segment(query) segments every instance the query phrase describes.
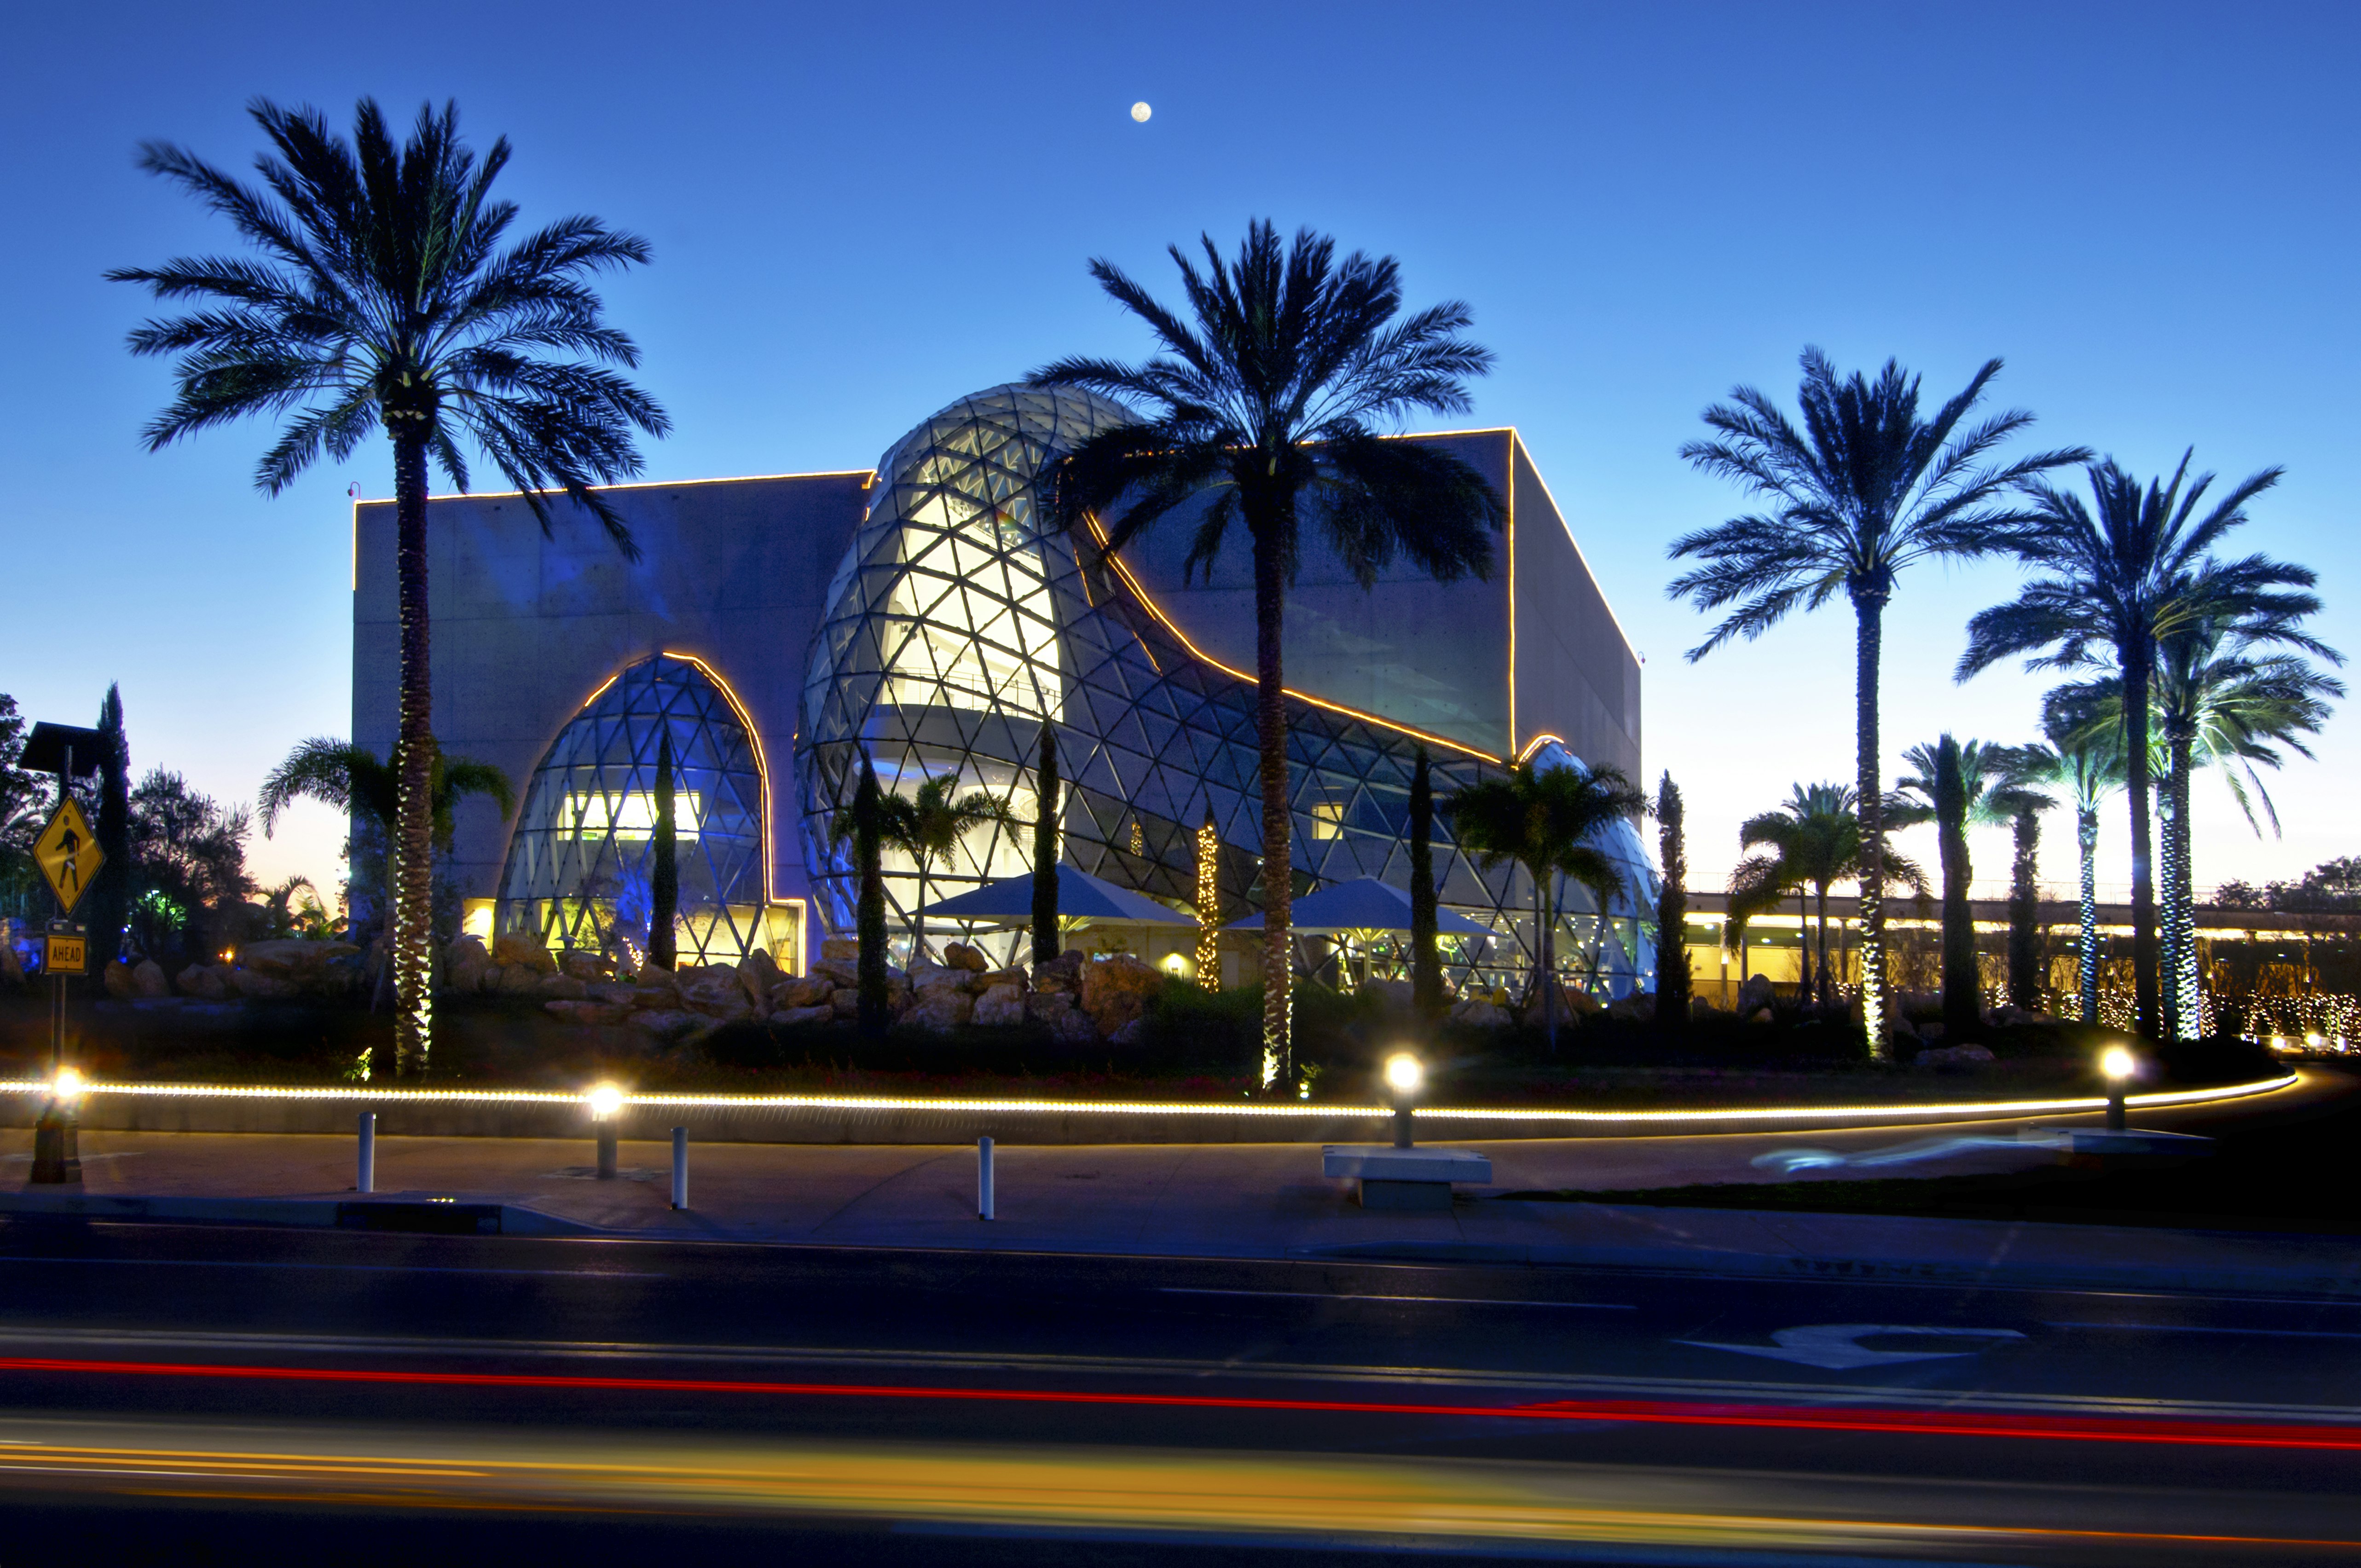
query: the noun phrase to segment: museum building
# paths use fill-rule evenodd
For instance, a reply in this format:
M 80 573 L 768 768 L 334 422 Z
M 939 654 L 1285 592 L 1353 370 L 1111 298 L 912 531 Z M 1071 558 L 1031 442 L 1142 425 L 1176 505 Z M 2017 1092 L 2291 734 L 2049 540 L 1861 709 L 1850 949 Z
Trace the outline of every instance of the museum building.
M 1010 820 L 980 825 L 928 867 L 889 850 L 884 883 L 898 949 L 915 909 L 1029 869 L 1039 735 L 1053 729 L 1063 778 L 1059 827 L 1065 862 L 1192 915 L 1210 883 L 1224 925 L 1261 907 L 1251 577 L 1243 538 L 1206 579 L 1183 574 L 1189 521 L 1177 517 L 1112 559 L 1049 527 L 1036 488 L 1060 456 L 1126 412 L 1090 392 L 1009 385 L 956 400 L 889 447 L 874 469 L 614 487 L 602 492 L 628 522 L 640 556 L 628 560 L 589 513 L 559 498 L 548 532 L 515 493 L 434 498 L 427 519 L 435 732 L 444 751 L 499 765 L 520 785 L 514 821 L 482 801 L 462 803 L 450 866 L 470 930 L 534 933 L 552 947 L 635 951 L 645 945 L 659 740 L 673 742 L 682 958 L 735 958 L 759 945 L 797 970 L 823 935 L 851 934 L 855 890 L 849 847 L 830 832 L 868 757 L 884 788 L 908 793 L 939 777 L 1005 801 Z M 1641 666 L 1516 432 L 1501 428 L 1401 437 L 1447 446 L 1492 481 L 1509 510 L 1489 580 L 1442 585 L 1399 567 L 1365 590 L 1309 528 L 1284 623 L 1296 893 L 1362 876 L 1408 886 L 1407 795 L 1418 748 L 1427 750 L 1437 799 L 1514 761 L 1641 771 Z M 1600 993 L 1620 994 L 1653 966 L 1653 870 L 1637 831 L 1621 828 L 1604 845 L 1626 868 L 1625 890 L 1603 912 L 1578 883 L 1554 889 L 1559 963 Z M 1530 878 L 1458 853 L 1438 817 L 1434 861 L 1441 902 L 1493 935 L 1445 939 L 1445 962 L 1462 983 L 1516 984 L 1529 969 L 1539 927 Z M 382 756 L 397 735 L 398 642 L 392 502 L 355 507 L 354 736 Z M 1081 932 L 1082 945 L 1127 948 L 1193 973 L 1195 942 L 1165 930 Z M 926 934 L 1014 954 L 1024 934 L 928 919 Z M 1249 942 L 1224 949 L 1225 981 L 1252 975 Z M 1383 969 L 1400 951 L 1379 938 L 1354 956 Z M 1305 938 L 1301 957 L 1314 970 L 1335 956 L 1328 940 Z

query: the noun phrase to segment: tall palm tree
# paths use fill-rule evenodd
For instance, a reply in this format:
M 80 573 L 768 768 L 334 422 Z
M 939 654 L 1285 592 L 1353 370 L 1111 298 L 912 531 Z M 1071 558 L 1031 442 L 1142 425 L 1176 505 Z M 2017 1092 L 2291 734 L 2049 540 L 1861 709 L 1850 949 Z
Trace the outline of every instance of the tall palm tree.
M 2089 720 L 2092 701 L 2078 686 L 2055 689 L 2045 697 L 2042 727 L 2048 744 L 2020 748 L 2021 777 L 2028 785 L 2060 789 L 2075 809 L 2079 868 L 2079 940 L 2078 987 L 2081 1020 L 2087 1025 L 2098 1024 L 2100 955 L 2096 912 L 2095 857 L 2102 809 L 2106 800 L 2125 784 L 2120 723 L 2094 728 Z M 2109 700 L 2104 710 L 2119 718 L 2120 708 Z
M 598 518 L 626 554 L 637 556 L 622 518 L 590 487 L 640 472 L 632 428 L 662 435 L 669 422 L 655 401 L 604 365 L 638 363 L 631 339 L 605 323 L 587 275 L 647 260 L 646 243 L 587 216 L 568 217 L 501 248 L 518 208 L 489 194 L 511 151 L 502 137 L 479 159 L 459 138 L 456 104 L 423 108 L 406 141 L 397 145 L 377 104 L 362 99 L 350 144 L 332 132 L 318 111 L 254 101 L 249 111 L 273 149 L 257 159 L 261 186 L 242 183 L 177 146 L 144 144 L 140 162 L 228 219 L 261 256 L 173 259 L 156 269 L 117 269 L 109 279 L 148 285 L 158 300 L 210 302 L 193 313 L 146 323 L 128 338 L 135 355 L 175 356 L 176 398 L 144 432 L 151 452 L 208 427 L 258 414 L 281 420 L 280 438 L 257 466 L 257 487 L 275 496 L 323 454 L 343 462 L 379 427 L 393 446 L 399 587 L 401 789 L 395 832 L 393 919 L 397 1059 L 401 1070 L 423 1070 L 431 1042 L 432 734 L 425 518 L 430 455 L 457 491 L 469 486 L 462 436 L 485 452 L 548 531 L 553 520 L 545 491 L 561 490 Z
M 1235 522 L 1244 525 L 1252 562 L 1257 636 L 1257 709 L 1263 803 L 1264 1082 L 1290 1074 L 1291 831 L 1282 653 L 1284 597 L 1299 564 L 1303 526 L 1310 522 L 1366 588 L 1399 554 L 1440 581 L 1487 576 L 1504 506 L 1489 483 L 1457 457 L 1433 446 L 1380 439 L 1380 431 L 1414 411 L 1457 414 L 1471 407 L 1466 382 L 1489 369 L 1492 355 L 1461 336 L 1472 315 L 1455 301 L 1403 316 L 1398 262 L 1355 253 L 1336 263 L 1334 240 L 1302 229 L 1284 249 L 1271 224 L 1254 222 L 1231 263 L 1203 236 L 1204 272 L 1173 246 L 1190 319 L 1168 308 L 1107 260 L 1093 260 L 1090 271 L 1111 297 L 1150 326 L 1160 352 L 1138 366 L 1082 356 L 1059 360 L 1033 373 L 1034 384 L 1082 386 L 1139 405 L 1147 416 L 1093 437 L 1062 463 L 1051 484 L 1054 514 L 1070 530 L 1099 530 L 1093 548 L 1110 554 L 1191 503 L 1211 497 L 1197 515 L 1187 567 L 1209 572 Z
M 2036 478 L 2026 483 L 2034 521 L 2009 534 L 2009 549 L 2036 574 L 2014 600 L 1977 613 L 1956 673 L 1961 681 L 2012 655 L 2029 654 L 2027 668 L 2114 668 L 2117 675 L 2131 834 L 2136 1028 L 2152 1038 L 2158 1034 L 2159 1007 L 2154 879 L 2150 850 L 2149 693 L 2160 642 L 2210 619 L 2288 626 L 2319 608 L 2311 570 L 2256 554 L 2225 564 L 2207 557 L 2213 545 L 2246 521 L 2246 503 L 2277 483 L 2282 470 L 2271 467 L 2251 476 L 2199 515 L 2213 474 L 2188 483 L 2189 453 L 2169 479 L 2142 483 L 2110 459 L 2086 466 L 2091 501 Z
M 1732 898 L 1746 902 L 1750 915 L 1767 911 L 1786 894 L 1806 889 L 1817 894 L 1817 983 L 1810 945 L 1805 947 L 1805 992 L 1826 1004 L 1834 1001 L 1834 977 L 1828 956 L 1828 899 L 1833 883 L 1861 877 L 1862 856 L 1856 791 L 1849 785 L 1830 782 L 1793 787 L 1788 800 L 1773 810 L 1750 818 L 1740 828 L 1741 849 L 1771 850 L 1743 859 L 1732 875 Z M 1917 864 L 1888 847 L 1881 861 L 1889 878 L 1924 893 L 1925 878 Z
M 914 966 L 925 954 L 924 911 L 928 901 L 928 883 L 935 863 L 948 861 L 967 831 L 991 822 L 1015 826 L 1016 821 L 1007 802 L 980 790 L 954 799 L 955 778 L 946 777 L 924 781 L 911 797 L 889 793 L 880 802 L 880 832 L 884 844 L 908 855 L 917 865 L 917 893 L 911 912 L 912 934 L 911 962 Z
M 2027 1011 L 2038 1010 L 2042 1002 L 2038 871 L 2040 814 L 2054 807 L 2058 801 L 2042 787 L 2056 776 L 2059 760 L 2048 746 L 2033 743 L 2004 750 L 2002 762 L 2004 777 L 1993 795 L 1993 808 L 2006 812 L 2013 840 L 2005 989 L 2011 1005 Z
M 1624 884 L 1620 866 L 1589 840 L 1614 823 L 1644 816 L 1649 808 L 1644 794 L 1622 772 L 1608 765 L 1587 770 L 1565 764 L 1543 769 L 1529 762 L 1466 786 L 1439 806 L 1459 846 L 1485 870 L 1510 861 L 1523 868 L 1533 881 L 1537 938 L 1532 984 L 1539 989 L 1551 1049 L 1556 1044 L 1557 994 L 1554 936 L 1560 877 L 1588 885 L 1598 899 L 1602 931 L 1612 894 Z
M 2011 749 L 1970 740 L 1961 742 L 1946 732 L 1935 743 L 1916 745 L 1905 753 L 1905 762 L 1916 771 L 1898 780 L 1899 797 L 1889 804 L 1889 814 L 1898 828 L 1932 820 L 1938 827 L 1942 885 L 1942 989 L 1946 1037 L 1956 1041 L 1976 1029 L 1982 1019 L 1982 985 L 1970 900 L 1972 866 L 1966 829 L 2010 821 L 2028 791 L 2010 782 Z
M 2260 837 L 2265 820 L 2277 834 L 2278 816 L 2257 768 L 2279 768 L 2282 746 L 2310 758 L 2301 737 L 2318 732 L 2329 717 L 2329 699 L 2344 696 L 2344 684 L 2320 672 L 2302 654 L 2257 652 L 2254 635 L 2214 620 L 2202 619 L 2180 633 L 2159 641 L 2151 692 L 2150 775 L 2160 782 L 2164 893 L 2160 896 L 2161 1013 L 2168 1037 L 2193 1037 L 2202 1028 L 2202 992 L 2196 947 L 2190 786 L 2196 770 L 2217 766 L 2250 828 Z M 2054 697 L 2094 744 L 2122 747 L 2120 679 L 2109 677 L 2063 687 Z M 2290 627 L 2308 650 L 2339 663 L 2338 655 Z
M 1694 662 L 1732 637 L 1756 638 L 1795 608 L 1818 609 L 1842 591 L 1856 614 L 1856 793 L 1865 850 L 1861 883 L 1861 999 L 1869 1050 L 1883 1057 L 1887 1019 L 1882 857 L 1885 851 L 1880 758 L 1878 686 L 1883 614 L 1903 568 L 1923 558 L 1970 558 L 1996 551 L 2028 520 L 2016 488 L 2047 469 L 2088 456 L 2080 448 L 2044 452 L 2003 464 L 1993 456 L 2000 444 L 2033 423 L 2030 413 L 2012 410 L 1962 428 L 2003 364 L 1993 358 L 1928 419 L 1919 417 L 1919 380 L 1889 360 L 1874 382 L 1858 373 L 1843 380 L 1817 348 L 1802 355 L 1801 430 L 1761 391 L 1742 386 L 1703 416 L 1717 436 L 1684 445 L 1681 455 L 1702 471 L 1734 481 L 1772 509 L 1680 536 L 1668 554 L 1706 563 L 1673 579 L 1667 593 L 1708 610 L 1735 607 L 1687 657 Z

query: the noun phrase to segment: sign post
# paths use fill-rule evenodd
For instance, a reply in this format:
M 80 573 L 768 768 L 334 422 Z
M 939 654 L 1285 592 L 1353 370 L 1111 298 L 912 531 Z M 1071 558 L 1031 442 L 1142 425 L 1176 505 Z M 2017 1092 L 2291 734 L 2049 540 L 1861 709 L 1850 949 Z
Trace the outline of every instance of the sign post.
M 71 769 L 70 748 L 60 773 L 60 804 L 36 841 L 33 856 L 59 905 L 59 917 L 49 923 L 45 939 L 43 967 L 51 982 L 52 1092 L 37 1125 L 31 1184 L 79 1184 L 82 1178 L 78 1155 L 78 1113 L 72 1096 L 65 1091 L 64 1028 L 69 977 L 87 970 L 87 932 L 68 919 L 104 860 L 84 817 L 67 786 Z

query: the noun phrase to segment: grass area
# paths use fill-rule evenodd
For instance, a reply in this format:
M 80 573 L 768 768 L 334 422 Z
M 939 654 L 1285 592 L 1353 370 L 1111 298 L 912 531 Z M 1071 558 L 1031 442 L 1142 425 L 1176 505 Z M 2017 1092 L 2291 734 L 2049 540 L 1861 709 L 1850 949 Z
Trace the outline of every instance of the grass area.
M 2227 1105 L 2213 1114 L 2174 1122 L 2174 1128 L 2215 1138 L 2214 1153 L 2182 1164 L 2081 1168 L 2057 1166 L 2005 1174 L 1861 1179 L 1833 1179 L 1757 1184 L 1715 1184 L 1670 1189 L 1567 1190 L 1505 1194 L 1510 1198 L 1775 1212 L 1850 1213 L 2361 1234 L 2361 1183 L 2355 1182 L 2355 1156 L 2361 1151 L 2361 1092 L 2287 1111 L 2257 1112 Z M 2361 1080 L 2361 1069 L 2339 1064 L 2325 1069 Z

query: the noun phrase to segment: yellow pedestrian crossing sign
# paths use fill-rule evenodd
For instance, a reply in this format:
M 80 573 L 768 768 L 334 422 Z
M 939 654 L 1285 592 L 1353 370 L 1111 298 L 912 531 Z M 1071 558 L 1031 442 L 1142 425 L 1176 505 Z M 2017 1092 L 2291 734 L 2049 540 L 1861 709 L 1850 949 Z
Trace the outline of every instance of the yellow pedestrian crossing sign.
M 63 800 L 36 841 L 34 854 L 43 874 L 64 911 L 70 914 L 93 879 L 104 857 L 77 803 L 70 796 Z

